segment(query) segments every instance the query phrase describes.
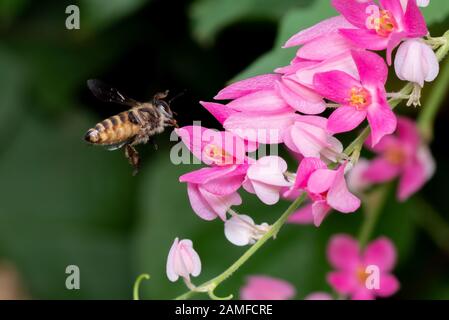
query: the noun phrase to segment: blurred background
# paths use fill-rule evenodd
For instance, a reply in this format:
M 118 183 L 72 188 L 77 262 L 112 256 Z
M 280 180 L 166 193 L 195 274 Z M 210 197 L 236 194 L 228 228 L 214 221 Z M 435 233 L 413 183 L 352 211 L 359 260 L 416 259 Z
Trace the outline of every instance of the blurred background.
M 0 0 L 0 219 L 0 299 L 130 299 L 134 280 L 140 273 L 150 273 L 153 279 L 142 283 L 142 299 L 171 299 L 185 291 L 182 283 L 170 283 L 165 274 L 166 255 L 175 237 L 191 238 L 203 261 L 203 271 L 196 283 L 200 283 L 220 273 L 244 252 L 245 248 L 235 247 L 224 238 L 222 221 L 205 222 L 199 219 L 190 208 L 185 185 L 178 182 L 179 175 L 192 170 L 192 166 L 170 164 L 169 133 L 157 136 L 158 151 L 150 145 L 139 147 L 143 162 L 141 172 L 134 178 L 122 151 L 111 152 L 86 145 L 82 138 L 86 130 L 104 118 L 123 110 L 120 106 L 101 103 L 92 96 L 86 86 L 86 79 L 99 78 L 138 100 L 150 99 L 155 92 L 168 89 L 174 94 L 187 89 L 186 94 L 172 105 L 182 126 L 201 119 L 205 126 L 219 128 L 219 124 L 198 105 L 199 100 L 210 100 L 228 81 L 268 72 L 278 66 L 287 65 L 295 50 L 281 50 L 280 46 L 287 38 L 301 29 L 336 14 L 327 0 L 91 0 L 69 1 Z M 449 185 L 449 158 L 447 144 L 447 125 L 449 118 L 446 96 L 437 119 L 432 150 L 438 165 L 437 174 L 421 193 L 404 204 L 397 204 L 392 191 L 374 233 L 391 237 L 398 248 L 400 262 L 395 270 L 403 286 L 395 298 L 449 299 L 449 203 L 446 198 Z M 324 276 L 330 269 L 325 256 L 325 248 L 330 236 L 338 231 L 357 235 L 362 219 L 362 213 L 350 215 L 332 214 L 320 228 L 289 225 L 216 291 L 218 295 L 237 293 L 248 274 L 264 274 L 289 280 L 297 288 L 299 300 L 312 291 L 330 291 Z M 288 205 L 285 201 L 273 207 L 262 206 L 253 196 L 244 195 L 244 203 L 238 211 L 253 216 L 257 222 L 273 222 Z M 449 27 L 449 1 L 432 0 L 430 7 L 424 10 L 432 35 L 440 37 Z M 65 8 L 70 4 L 79 5 L 81 15 L 81 30 L 67 30 Z M 77 265 L 80 269 L 81 289 L 68 291 L 65 286 L 67 265 Z M 399 112 L 414 118 L 420 110 L 401 106 Z M 429 98 L 438 82 L 424 89 L 423 107 Z M 403 84 L 391 83 L 391 88 L 398 88 Z

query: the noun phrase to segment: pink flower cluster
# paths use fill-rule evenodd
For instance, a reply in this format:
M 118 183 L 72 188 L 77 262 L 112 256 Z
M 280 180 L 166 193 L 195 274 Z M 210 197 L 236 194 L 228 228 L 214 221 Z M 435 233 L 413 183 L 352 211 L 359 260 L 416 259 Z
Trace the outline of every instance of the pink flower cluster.
M 345 214 L 357 211 L 361 203 L 355 194 L 358 190 L 348 187 L 346 174 L 352 170 L 351 177 L 356 175 L 359 185 L 367 186 L 400 177 L 398 197 L 404 200 L 420 189 L 433 173 L 433 161 L 411 120 L 396 117 L 389 104 L 385 87 L 394 49 L 400 45 L 395 63 L 398 78 L 423 86 L 425 81 L 432 81 L 438 73 L 438 62 L 431 48 L 421 39 L 429 33 L 418 5 L 427 5 L 427 1 L 407 0 L 331 0 L 332 5 L 340 14 L 294 35 L 286 42 L 285 47 L 300 47 L 288 66 L 277 68 L 273 73 L 261 75 L 234 83 L 221 90 L 214 98 L 222 102 L 200 102 L 222 125 L 225 131 L 218 131 L 198 126 L 189 126 L 175 130 L 185 145 L 206 167 L 180 176 L 180 181 L 187 183 L 188 196 L 194 212 L 205 221 L 220 218 L 224 223 L 226 237 L 235 245 L 249 245 L 261 238 L 271 227 L 267 224 L 257 225 L 251 217 L 239 214 L 231 208 L 242 204 L 239 188 L 257 196 L 266 205 L 274 205 L 283 197 L 289 199 L 305 193 L 310 203 L 290 218 L 290 222 L 321 224 L 332 209 Z M 357 279 L 357 270 L 371 261 L 376 253 L 391 252 L 392 245 L 386 240 L 377 241 L 362 254 L 354 242 L 340 237 L 331 242 L 330 261 L 339 271 L 329 276 L 329 281 L 337 292 L 357 298 L 391 295 L 397 288 L 397 281 L 389 275 L 393 262 L 377 261 L 382 272 L 381 289 L 374 293 L 363 291 Z M 343 153 L 343 145 L 334 135 L 353 131 L 366 120 L 371 130 L 368 147 L 380 156 L 370 162 L 361 162 L 363 170 L 353 168 L 353 159 Z M 167 270 L 170 279 L 176 279 L 178 274 L 187 279 L 189 274 L 196 275 L 199 261 L 191 251 L 191 244 L 175 243 Z M 264 144 L 283 145 L 301 161 L 297 169 L 290 172 L 285 160 L 276 155 L 265 155 L 256 159 L 249 155 L 259 151 Z M 266 297 L 261 291 L 250 289 L 269 283 L 279 288 L 279 297 L 292 297 L 295 291 L 285 285 L 262 278 L 250 278 L 248 288 L 242 291 L 242 297 Z M 386 50 L 386 61 L 374 51 Z M 336 244 L 344 243 L 349 250 L 340 250 Z M 323 114 L 329 107 L 333 112 L 326 118 Z

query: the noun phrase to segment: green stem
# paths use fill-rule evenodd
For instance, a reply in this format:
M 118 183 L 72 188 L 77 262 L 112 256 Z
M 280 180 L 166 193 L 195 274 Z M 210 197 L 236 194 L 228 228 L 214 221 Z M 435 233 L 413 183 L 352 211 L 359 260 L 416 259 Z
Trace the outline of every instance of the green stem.
M 386 184 L 381 186 L 370 194 L 365 201 L 366 205 L 364 206 L 365 210 L 365 215 L 361 229 L 358 238 L 359 244 L 361 248 L 365 247 L 369 240 L 381 213 L 383 209 L 389 192 L 392 184 Z
M 211 297 L 217 298 L 214 293 L 215 288 L 229 277 L 235 272 L 261 247 L 271 238 L 276 236 L 291 214 L 298 209 L 298 208 L 306 198 L 306 194 L 304 193 L 296 199 L 273 225 L 269 231 L 253 245 L 236 261 L 227 269 L 221 274 L 197 287 L 196 291 L 189 291 L 177 297 L 176 300 L 182 300 L 187 299 L 199 292 L 208 292 Z
M 435 118 L 440 107 L 443 101 L 447 94 L 447 88 L 449 81 L 449 63 L 446 63 L 441 70 L 440 75 L 428 100 L 425 107 L 421 113 L 418 119 L 418 126 L 426 142 L 430 142 L 433 138 L 433 130 Z M 439 61 L 441 62 L 449 52 L 449 30 L 443 36 L 443 45 L 437 50 L 436 55 Z
M 146 274 L 141 274 L 136 280 L 133 287 L 133 300 L 140 300 L 139 295 L 139 291 L 140 283 L 141 283 L 143 279 L 148 280 L 150 279 L 150 275 Z

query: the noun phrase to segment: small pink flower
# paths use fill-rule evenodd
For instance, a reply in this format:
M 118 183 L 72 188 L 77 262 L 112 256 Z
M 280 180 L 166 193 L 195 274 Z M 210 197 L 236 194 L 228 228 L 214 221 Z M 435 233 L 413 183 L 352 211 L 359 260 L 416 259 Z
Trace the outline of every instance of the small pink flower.
M 333 298 L 329 293 L 323 292 L 314 292 L 316 293 L 312 293 L 305 297 L 304 300 L 333 300 Z
M 283 280 L 266 276 L 251 276 L 247 278 L 247 282 L 244 287 L 241 288 L 240 295 L 241 300 L 287 300 L 291 299 L 295 296 L 296 292 L 295 288 L 289 283 Z
M 166 271 L 168 279 L 173 282 L 177 281 L 179 277 L 183 277 L 187 282 L 190 282 L 190 275 L 195 277 L 199 275 L 201 271 L 201 261 L 197 252 L 193 249 L 193 245 L 191 240 L 185 239 L 180 241 L 176 238 L 169 252 L 167 260 Z
M 243 183 L 248 166 L 244 165 L 234 165 L 232 166 L 203 168 L 199 170 L 188 173 L 179 178 L 180 182 L 188 182 L 188 195 L 193 210 L 199 217 L 205 220 L 213 220 L 218 217 L 225 221 L 227 211 L 234 205 L 239 205 L 243 202 L 237 191 Z
M 314 78 L 314 84 L 315 88 L 320 94 L 329 99 L 341 104 L 331 115 L 328 120 L 328 130 L 332 133 L 338 133 L 350 131 L 358 127 L 366 117 L 371 128 L 372 134 L 372 142 L 373 146 L 377 144 L 381 138 L 394 132 L 396 128 L 396 117 L 387 102 L 385 88 L 384 89 L 388 74 L 388 70 L 382 58 L 375 53 L 364 51 L 352 51 L 352 56 L 357 66 L 360 80 L 358 80 L 346 73 L 339 71 L 333 71 L 316 74 Z
M 401 41 L 410 38 L 418 38 L 423 37 L 428 34 L 426 23 L 422 14 L 419 9 L 415 0 L 407 2 L 405 12 L 402 6 L 400 0 L 380 0 L 381 6 L 377 6 L 374 1 L 344 0 L 332 0 L 333 5 L 356 29 L 350 29 L 344 28 L 340 29 L 340 33 L 359 47 L 371 50 L 382 50 L 387 49 L 387 58 L 388 64 L 391 64 L 391 53 Z
M 344 175 L 345 171 L 345 165 L 341 165 L 338 169 L 334 170 L 328 169 L 325 163 L 316 158 L 306 158 L 299 164 L 294 188 L 301 189 L 307 191 L 309 198 L 313 201 L 312 208 L 312 214 L 314 218 L 314 225 L 319 226 L 332 208 L 343 213 L 350 213 L 356 211 L 360 206 L 360 200 L 348 191 Z
M 373 160 L 365 171 L 363 177 L 373 183 L 381 183 L 389 181 L 399 176 L 400 178 L 398 193 L 398 198 L 402 201 L 404 201 L 421 188 L 433 175 L 435 171 L 435 163 L 427 146 L 423 145 L 419 132 L 414 122 L 406 118 L 402 117 L 398 119 L 398 128 L 395 136 L 388 136 L 382 139 L 374 149 L 380 156 Z
M 292 151 L 300 154 L 306 157 L 313 157 L 320 158 L 321 156 L 334 162 L 336 161 L 343 151 L 343 146 L 340 141 L 331 135 L 327 130 L 327 124 L 328 120 L 326 118 L 315 116 L 298 116 L 294 124 L 285 130 L 283 140 L 286 146 Z
M 257 195 L 260 200 L 265 204 L 272 205 L 278 202 L 280 197 L 280 194 L 284 187 L 290 187 L 294 184 L 286 179 L 285 174 L 287 170 L 287 163 L 281 158 L 277 156 L 266 156 L 258 160 L 248 168 L 247 175 L 243 185 L 246 191 Z
M 234 215 L 225 222 L 224 228 L 226 237 L 229 241 L 235 245 L 240 246 L 252 245 L 258 240 L 269 230 L 270 226 L 266 223 L 260 225 L 256 225 L 251 217 L 244 215 Z
M 425 82 L 432 82 L 438 76 L 439 70 L 439 63 L 435 53 L 430 46 L 425 43 L 420 39 L 410 39 L 401 44 L 397 52 L 395 59 L 395 70 L 398 77 L 402 80 L 416 83 L 423 87 Z
M 327 254 L 329 262 L 336 270 L 328 274 L 327 279 L 328 283 L 340 294 L 349 296 L 354 300 L 370 300 L 376 297 L 388 297 L 396 293 L 399 288 L 399 283 L 395 276 L 391 274 L 396 261 L 396 251 L 392 242 L 385 237 L 379 238 L 368 245 L 365 250 L 361 251 L 357 241 L 348 235 L 340 234 L 332 237 L 327 248 Z M 370 287 L 368 284 L 370 275 L 378 276 L 378 286 Z M 374 267 L 380 272 L 374 275 L 370 269 Z

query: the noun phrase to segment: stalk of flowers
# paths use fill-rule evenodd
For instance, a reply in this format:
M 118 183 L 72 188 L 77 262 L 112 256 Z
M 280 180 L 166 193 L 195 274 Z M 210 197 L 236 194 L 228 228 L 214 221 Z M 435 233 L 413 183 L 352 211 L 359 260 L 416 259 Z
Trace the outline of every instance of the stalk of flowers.
M 299 220 L 313 223 L 319 226 L 332 209 L 344 213 L 356 212 L 361 202 L 348 188 L 345 175 L 357 163 L 367 130 L 345 150 L 334 134 L 352 131 L 367 119 L 371 132 L 368 146 L 381 155 L 358 171 L 358 179 L 372 179 L 369 183 L 382 182 L 401 175 L 401 181 L 398 196 L 402 201 L 419 189 L 431 176 L 433 168 L 427 149 L 406 120 L 396 118 L 388 101 L 385 86 L 388 76 L 388 66 L 380 56 L 367 50 L 386 50 L 388 65 L 392 60 L 392 51 L 402 42 L 395 61 L 395 69 L 399 78 L 414 83 L 414 91 L 410 96 L 390 95 L 394 99 L 409 99 L 409 103 L 418 104 L 420 90 L 426 81 L 432 81 L 438 73 L 435 54 L 423 38 L 429 31 L 417 5 L 427 5 L 429 1 L 401 0 L 360 1 L 356 0 L 333 0 L 332 4 L 341 15 L 322 22 L 293 36 L 284 46 L 300 46 L 290 65 L 276 69 L 274 73 L 258 76 L 232 84 L 219 92 L 215 98 L 228 103 L 200 102 L 223 126 L 225 131 L 219 132 L 195 126 L 179 129 L 177 133 L 193 154 L 204 162 L 208 167 L 180 176 L 180 182 L 187 182 L 189 199 L 196 214 L 207 221 L 218 217 L 225 222 L 225 236 L 236 245 L 253 245 L 246 253 L 222 274 L 198 287 L 194 287 L 189 280 L 189 274 L 197 276 L 200 265 L 189 244 L 187 249 L 174 244 L 168 259 L 167 273 L 171 279 L 182 276 L 193 292 L 207 292 L 214 299 L 213 290 L 237 269 L 270 238 L 275 236 L 287 219 L 295 220 L 293 214 L 307 196 L 310 203 Z M 387 239 L 376 240 L 363 251 L 355 240 L 340 236 L 331 241 L 329 255 L 330 262 L 338 271 L 329 275 L 328 281 L 337 292 L 357 299 L 389 296 L 398 289 L 397 280 L 389 274 L 394 263 L 394 248 Z M 240 187 L 256 195 L 264 204 L 272 205 L 278 202 L 281 196 L 299 196 L 272 226 L 266 224 L 256 225 L 251 217 L 239 214 L 230 208 L 241 204 Z M 276 156 L 267 156 L 257 160 L 248 157 L 247 153 L 256 150 L 260 144 L 282 144 L 295 153 L 303 157 L 295 174 L 290 173 L 284 160 Z M 369 293 L 361 287 L 362 277 L 359 271 L 372 263 L 378 266 L 382 276 L 382 288 Z M 441 58 L 449 51 L 447 36 L 441 43 L 433 44 L 433 50 L 443 44 Z M 329 119 L 319 116 L 328 107 L 335 108 Z M 411 172 L 419 170 L 419 177 L 412 177 Z M 407 72 L 411 66 L 416 72 Z M 195 139 L 195 131 L 201 134 Z

